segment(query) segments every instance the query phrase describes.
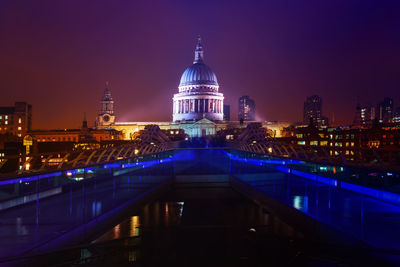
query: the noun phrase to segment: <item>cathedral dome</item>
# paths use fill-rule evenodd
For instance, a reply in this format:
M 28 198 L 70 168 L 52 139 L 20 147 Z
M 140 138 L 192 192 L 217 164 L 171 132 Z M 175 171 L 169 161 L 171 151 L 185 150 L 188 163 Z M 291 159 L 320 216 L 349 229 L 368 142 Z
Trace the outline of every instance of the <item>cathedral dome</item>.
M 193 65 L 189 66 L 183 73 L 181 77 L 180 84 L 179 86 L 203 85 L 211 85 L 218 86 L 217 78 L 215 74 L 203 61 L 203 48 L 199 37 L 198 40 L 195 51 L 195 56 L 194 60 Z
M 175 122 L 184 121 L 185 126 L 187 121 L 199 121 L 203 119 L 214 121 L 221 121 L 224 119 L 223 108 L 223 102 L 224 98 L 223 94 L 219 92 L 219 87 L 215 73 L 204 63 L 203 56 L 203 49 L 200 37 L 199 37 L 197 42 L 193 64 L 184 71 L 181 77 L 180 84 L 178 88 L 179 92 L 173 95 L 173 121 Z M 205 121 L 193 128 L 187 129 L 190 133 L 189 136 L 199 136 L 211 134 L 215 134 L 215 129 L 211 131 L 202 128 Z M 187 125 L 195 125 L 190 123 Z
M 181 77 L 180 84 L 179 86 L 198 85 L 218 85 L 217 79 L 215 73 L 211 70 L 212 69 L 203 63 L 195 63 L 186 69 L 183 73 Z

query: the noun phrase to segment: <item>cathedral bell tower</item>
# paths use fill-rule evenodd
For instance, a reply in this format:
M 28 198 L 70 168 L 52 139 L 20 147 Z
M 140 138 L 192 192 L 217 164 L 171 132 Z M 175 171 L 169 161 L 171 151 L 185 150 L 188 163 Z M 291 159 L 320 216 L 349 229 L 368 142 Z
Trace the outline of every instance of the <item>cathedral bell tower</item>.
M 113 107 L 114 102 L 112 98 L 110 89 L 109 88 L 109 84 L 110 83 L 106 82 L 106 88 L 105 86 L 104 94 L 100 102 L 101 104 L 100 112 L 96 120 L 96 126 L 108 126 L 114 124 L 115 119 Z

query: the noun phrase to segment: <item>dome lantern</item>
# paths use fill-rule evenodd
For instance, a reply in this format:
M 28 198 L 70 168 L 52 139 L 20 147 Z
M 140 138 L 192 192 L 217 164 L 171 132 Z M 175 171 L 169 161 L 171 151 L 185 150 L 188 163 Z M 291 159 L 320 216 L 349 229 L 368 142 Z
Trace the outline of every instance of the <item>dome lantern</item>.
M 202 37 L 198 36 L 198 40 L 196 46 L 195 52 L 195 56 L 193 64 L 199 63 L 203 63 L 203 48 L 201 42 L 201 38 Z
M 207 85 L 218 86 L 217 78 L 215 74 L 208 65 L 204 64 L 204 56 L 203 47 L 201 43 L 201 39 L 199 36 L 198 38 L 195 50 L 195 55 L 193 64 L 186 69 L 183 73 L 181 77 L 180 83 L 179 87 L 186 86 Z

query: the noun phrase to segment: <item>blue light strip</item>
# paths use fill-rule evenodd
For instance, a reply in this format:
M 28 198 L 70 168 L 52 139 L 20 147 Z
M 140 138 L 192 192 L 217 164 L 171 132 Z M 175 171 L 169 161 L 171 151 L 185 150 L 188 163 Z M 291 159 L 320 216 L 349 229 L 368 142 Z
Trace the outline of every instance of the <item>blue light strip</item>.
M 53 177 L 61 176 L 62 174 L 62 172 L 55 172 L 53 173 L 44 174 L 33 176 L 25 177 L 21 178 L 17 178 L 6 180 L 4 180 L 0 181 L 0 185 L 6 185 L 15 183 L 19 183 L 35 181 L 46 178 Z
M 348 183 L 344 182 L 341 182 L 341 188 L 349 190 L 360 193 L 364 195 L 370 196 L 376 199 L 377 199 L 388 202 L 398 205 L 400 205 L 400 195 L 395 193 L 384 191 L 379 190 L 366 187 Z
M 291 171 L 291 169 L 286 167 L 280 166 L 276 166 L 276 169 L 283 172 L 290 173 Z
M 250 163 L 261 166 L 265 164 L 284 165 L 286 165 L 286 162 L 282 160 L 263 159 L 257 159 L 241 158 L 241 157 L 230 154 L 231 156 L 230 155 L 231 160 L 240 161 Z
M 291 163 L 298 163 L 302 164 L 306 162 L 302 161 L 294 160 L 287 160 L 286 162 L 281 160 L 274 160 L 270 159 L 266 160 L 260 159 L 253 159 L 243 158 L 234 155 L 230 153 L 226 153 L 228 154 L 232 160 L 245 162 L 261 166 L 265 164 L 271 164 L 278 165 L 273 167 L 279 171 L 292 174 L 318 183 L 322 183 L 328 185 L 348 190 L 372 197 L 376 199 L 398 205 L 400 205 L 400 194 L 398 194 L 391 192 L 379 190 L 367 187 L 344 182 L 339 181 L 339 180 L 327 177 L 300 171 L 283 166 L 278 166 L 280 165 L 285 165 Z
M 113 163 L 111 164 L 106 164 L 102 167 L 105 169 L 112 168 L 120 168 L 121 166 L 122 165 L 117 163 Z
M 291 173 L 297 176 L 298 176 L 314 181 L 319 183 L 323 183 L 332 186 L 337 187 L 338 185 L 338 180 L 331 178 L 308 173 L 299 171 L 297 170 L 291 169 Z

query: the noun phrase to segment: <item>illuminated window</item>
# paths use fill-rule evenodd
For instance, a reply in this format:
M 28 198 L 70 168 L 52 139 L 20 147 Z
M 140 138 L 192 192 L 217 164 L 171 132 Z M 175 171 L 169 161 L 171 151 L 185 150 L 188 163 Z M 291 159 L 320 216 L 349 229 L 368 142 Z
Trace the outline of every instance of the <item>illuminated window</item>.
M 8 115 L 6 115 L 5 117 L 6 121 L 8 119 Z
M 299 138 L 303 138 L 303 135 L 301 134 L 296 134 L 296 137 Z
M 22 121 L 22 120 L 19 116 L 18 123 L 20 123 L 21 125 Z
M 2 119 L 2 116 L 0 116 L 0 119 Z
M 19 126 L 18 129 L 19 131 L 22 130 L 22 127 Z
M 19 132 L 18 137 L 21 137 L 21 134 Z
M 8 121 L 5 121 L 5 125 L 8 125 Z
M 305 141 L 298 141 L 298 144 L 301 145 L 305 145 Z
M 327 146 L 328 142 L 329 141 L 321 141 L 320 144 L 320 146 Z
M 318 141 L 310 141 L 310 145 L 317 146 L 318 145 Z

